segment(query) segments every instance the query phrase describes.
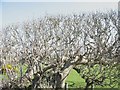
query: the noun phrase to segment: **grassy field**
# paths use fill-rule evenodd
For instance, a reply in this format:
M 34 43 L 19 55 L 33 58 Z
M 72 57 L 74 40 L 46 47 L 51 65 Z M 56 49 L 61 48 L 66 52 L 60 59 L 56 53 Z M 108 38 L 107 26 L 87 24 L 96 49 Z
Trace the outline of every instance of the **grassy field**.
M 71 89 L 73 87 L 79 88 L 82 87 L 85 87 L 85 80 L 81 78 L 79 74 L 73 69 L 72 69 L 69 75 L 66 80 L 66 81 Z
M 86 84 L 84 79 L 80 77 L 80 75 L 73 69 L 72 69 L 69 75 L 66 80 L 66 83 L 68 83 L 69 88 L 84 88 Z M 108 86 L 105 86 L 107 87 L 103 86 L 105 87 L 99 86 L 94 87 L 97 88 L 112 88 Z M 113 87 L 116 88 L 118 88 L 118 86 Z
M 66 80 L 66 83 L 68 83 L 69 88 L 84 88 L 86 84 L 84 79 L 80 77 L 80 75 L 73 69 L 72 69 Z M 0 75 L 0 80 L 5 79 L 7 79 L 7 76 L 5 75 Z M 23 70 L 23 74 L 26 72 L 27 66 L 28 65 L 24 65 L 23 67 L 22 65 Z M 94 88 L 111 88 L 109 87 L 105 87 L 97 86 Z M 18 73 L 18 77 L 20 77 L 20 73 Z M 118 87 L 117 85 L 116 88 Z
M 22 71 L 23 75 L 24 75 L 27 69 L 27 65 L 22 65 Z M 1 75 L 3 74 L 0 74 L 0 80 L 4 79 L 8 79 L 8 76 L 5 74 Z M 16 67 L 16 70 L 18 78 L 20 77 L 20 70 L 19 72 L 20 68 L 21 67 Z

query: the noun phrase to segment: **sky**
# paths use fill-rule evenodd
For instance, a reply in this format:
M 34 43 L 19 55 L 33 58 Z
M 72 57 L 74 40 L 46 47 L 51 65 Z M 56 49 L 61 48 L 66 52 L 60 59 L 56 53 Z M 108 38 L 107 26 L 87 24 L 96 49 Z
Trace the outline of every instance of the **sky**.
M 0 0 L 3 2 L 89 2 L 87 1 L 92 2 L 118 2 L 120 0 Z
M 60 14 L 65 15 L 75 13 L 89 12 L 100 11 L 107 11 L 113 9 L 113 10 L 117 10 L 118 8 L 118 4 L 117 0 L 113 2 L 109 1 L 111 2 L 96 2 L 93 0 L 93 2 L 86 2 L 86 0 L 83 2 L 39 2 L 36 0 L 34 0 L 34 2 L 31 0 L 29 0 L 29 3 L 28 0 L 24 0 L 24 3 L 23 0 L 21 0 L 21 3 L 20 0 L 17 0 L 15 3 L 15 0 L 2 0 L 2 2 L 0 4 L 0 28 L 1 26 L 5 27 L 4 26 L 16 23 L 21 23 L 21 22 L 30 20 L 34 19 L 47 15 L 56 15 Z M 74 0 L 76 1 L 78 0 Z

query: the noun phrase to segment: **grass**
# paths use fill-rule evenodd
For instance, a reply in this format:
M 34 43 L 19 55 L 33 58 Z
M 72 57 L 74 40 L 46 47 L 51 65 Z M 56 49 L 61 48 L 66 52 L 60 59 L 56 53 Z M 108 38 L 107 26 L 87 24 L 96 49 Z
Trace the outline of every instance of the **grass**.
M 79 88 L 80 87 L 84 87 L 85 85 L 85 80 L 81 78 L 79 74 L 73 69 L 72 69 L 66 80 L 67 84 L 68 82 L 69 87 Z
M 73 69 L 72 69 L 66 80 L 66 83 L 68 83 L 69 88 L 84 88 L 86 84 L 84 79 L 80 77 L 80 75 Z M 27 66 L 29 65 L 22 65 L 22 66 L 23 71 L 22 69 L 23 73 L 24 75 L 27 69 Z M 7 79 L 7 76 L 5 75 L 0 75 L 0 80 L 5 79 Z M 111 88 L 107 86 L 107 87 L 96 86 L 95 88 Z M 18 73 L 18 77 L 20 77 L 20 70 Z M 20 69 L 20 67 L 16 67 L 18 68 L 19 71 Z M 116 88 L 117 88 L 117 87 L 116 86 Z
M 73 69 L 72 69 L 66 80 L 66 81 L 68 84 L 69 88 L 84 88 L 86 84 L 84 79 L 80 77 L 80 75 Z M 94 88 L 99 88 L 97 89 L 101 88 L 99 89 L 104 88 L 102 89 L 108 88 L 112 88 L 109 86 L 105 86 L 103 87 L 98 85 Z M 118 88 L 118 85 L 117 85 L 113 88 Z
M 1 75 L 0 73 L 0 80 L 6 79 L 9 78 L 5 75 Z
M 4 79 L 8 79 L 8 75 L 7 77 L 6 73 L 2 74 L 0 74 L 0 80 Z M 21 68 L 22 66 L 22 71 L 23 75 L 24 75 L 27 69 L 27 66 L 29 65 L 22 65 Z M 20 77 L 20 66 L 19 66 L 15 68 L 18 78 Z

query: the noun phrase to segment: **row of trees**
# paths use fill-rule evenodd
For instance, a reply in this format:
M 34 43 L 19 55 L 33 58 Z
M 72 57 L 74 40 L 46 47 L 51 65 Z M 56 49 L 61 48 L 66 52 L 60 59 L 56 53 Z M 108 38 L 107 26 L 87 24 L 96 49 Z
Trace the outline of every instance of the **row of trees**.
M 17 87 L 21 88 L 22 87 L 28 87 L 33 89 L 38 88 L 65 88 L 65 81 L 71 70 L 71 69 L 75 68 L 80 69 L 81 75 L 86 81 L 86 88 L 93 84 L 100 85 L 102 84 L 103 80 L 108 77 L 103 75 L 110 73 L 112 76 L 112 72 L 108 71 L 115 67 L 119 64 L 120 52 L 119 44 L 120 40 L 119 37 L 118 16 L 115 11 L 109 11 L 111 12 L 105 13 L 98 12 L 87 14 L 75 14 L 68 16 L 64 16 L 60 15 L 56 16 L 46 16 L 43 18 L 39 18 L 32 21 L 25 22 L 20 25 L 12 25 L 4 27 L 2 33 L 2 38 L 0 42 L 0 56 L 2 65 L 10 63 L 14 67 L 19 67 L 19 74 L 18 76 L 14 70 L 11 76 L 11 72 L 6 68 L 7 75 L 9 78 L 9 83 L 12 88 Z M 23 73 L 23 69 L 22 65 L 27 65 L 27 69 L 24 75 Z M 115 71 L 114 77 L 120 74 Z M 97 76 L 100 72 L 101 76 Z M 101 67 L 98 69 L 96 68 Z M 87 68 L 87 73 L 86 71 Z

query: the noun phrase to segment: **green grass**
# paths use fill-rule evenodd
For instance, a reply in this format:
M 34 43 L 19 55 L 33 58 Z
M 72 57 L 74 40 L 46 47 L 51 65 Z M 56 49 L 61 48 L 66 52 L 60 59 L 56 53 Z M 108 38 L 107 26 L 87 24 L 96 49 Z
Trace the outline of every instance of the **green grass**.
M 80 87 L 84 87 L 85 85 L 85 80 L 81 78 L 79 74 L 73 69 L 72 69 L 66 80 L 67 84 L 68 82 L 69 87 L 79 88 Z
M 0 73 L 0 80 L 7 79 L 8 78 L 7 75 L 1 75 Z
M 23 75 L 24 75 L 27 69 L 27 66 L 29 65 L 22 65 L 22 71 Z M 4 79 L 8 79 L 8 76 L 5 74 L 1 75 L 3 74 L 0 74 L 0 80 Z M 17 72 L 16 72 L 19 79 L 20 75 L 20 66 L 17 66 L 16 69 Z
M 80 75 L 73 69 L 72 69 L 66 80 L 66 81 L 68 84 L 69 88 L 80 88 L 78 87 L 83 88 L 84 88 L 86 84 L 84 79 L 80 77 Z M 109 86 L 103 86 L 105 87 L 99 86 L 94 87 L 97 88 L 101 88 L 99 89 L 104 88 L 112 88 Z M 118 86 L 113 87 L 116 88 L 118 88 Z
M 66 80 L 66 81 L 68 84 L 69 88 L 84 88 L 86 84 L 84 79 L 80 77 L 80 75 L 73 69 L 72 69 Z M 23 68 L 22 72 L 23 70 L 23 75 L 24 75 L 27 69 L 27 66 L 29 65 L 22 65 L 22 70 Z M 0 75 L 0 80 L 5 79 L 7 79 L 7 76 L 5 75 Z M 107 86 L 107 87 L 96 86 L 96 88 L 111 88 Z M 20 77 L 20 71 L 18 71 L 18 77 Z M 16 68 L 18 68 L 18 70 L 20 70 L 20 66 Z M 116 88 L 117 88 L 117 87 L 116 86 Z

